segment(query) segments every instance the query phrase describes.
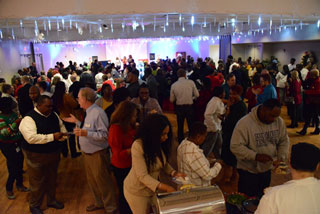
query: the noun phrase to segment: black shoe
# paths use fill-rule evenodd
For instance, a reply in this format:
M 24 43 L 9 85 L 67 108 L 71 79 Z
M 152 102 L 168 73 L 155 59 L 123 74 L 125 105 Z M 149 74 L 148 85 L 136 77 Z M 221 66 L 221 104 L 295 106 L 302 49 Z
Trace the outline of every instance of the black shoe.
M 43 214 L 42 209 L 41 211 L 40 207 L 34 207 L 32 208 L 30 207 L 31 214 Z
M 298 133 L 300 135 L 304 136 L 305 134 L 306 136 L 306 130 L 302 129 L 304 130 L 299 131 L 301 132 L 295 132 Z
M 21 186 L 16 186 L 17 190 L 21 192 L 28 192 L 31 190 L 23 185 Z
M 56 209 L 63 209 L 64 208 L 64 204 L 60 202 L 56 201 L 55 201 L 52 203 L 47 205 L 48 207 Z
M 320 133 L 320 129 L 318 128 L 316 128 L 313 133 L 312 131 L 310 134 L 314 135 L 318 135 Z
M 72 158 L 76 158 L 80 156 L 81 154 L 81 152 L 76 152 L 76 153 L 71 155 Z

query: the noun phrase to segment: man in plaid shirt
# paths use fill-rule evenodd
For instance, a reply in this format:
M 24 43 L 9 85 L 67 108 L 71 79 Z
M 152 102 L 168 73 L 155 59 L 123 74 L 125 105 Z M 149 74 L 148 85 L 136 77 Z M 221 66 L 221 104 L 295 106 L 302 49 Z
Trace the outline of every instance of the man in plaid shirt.
M 177 156 L 178 168 L 179 172 L 185 173 L 189 178 L 192 184 L 199 186 L 211 186 L 211 180 L 216 177 L 219 173 L 222 167 L 220 163 L 216 162 L 213 167 L 210 168 L 210 163 L 206 158 L 203 152 L 204 151 L 198 147 L 204 142 L 207 134 L 207 128 L 203 123 L 197 122 L 192 127 L 189 131 L 189 137 L 182 141 L 177 150 Z

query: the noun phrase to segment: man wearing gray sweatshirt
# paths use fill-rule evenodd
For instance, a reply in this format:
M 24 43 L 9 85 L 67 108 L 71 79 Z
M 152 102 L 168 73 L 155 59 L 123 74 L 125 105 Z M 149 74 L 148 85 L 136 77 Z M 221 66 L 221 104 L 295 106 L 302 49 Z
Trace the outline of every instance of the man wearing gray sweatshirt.
M 237 159 L 237 166 L 239 175 L 238 190 L 243 193 L 251 197 L 256 196 L 261 197 L 263 194 L 263 190 L 270 185 L 271 177 L 271 169 L 275 166 L 279 165 L 280 161 L 284 161 L 287 160 L 289 148 L 289 140 L 284 122 L 280 116 L 281 110 L 281 104 L 275 99 L 267 99 L 264 103 L 253 108 L 251 112 L 240 120 L 235 127 L 231 140 L 230 149 Z

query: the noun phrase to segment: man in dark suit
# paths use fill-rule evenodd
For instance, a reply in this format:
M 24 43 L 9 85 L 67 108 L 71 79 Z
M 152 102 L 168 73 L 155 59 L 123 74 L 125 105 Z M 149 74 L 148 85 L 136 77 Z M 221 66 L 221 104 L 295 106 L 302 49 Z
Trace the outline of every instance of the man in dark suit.
M 19 111 L 23 118 L 29 111 L 31 111 L 34 107 L 33 103 L 29 95 L 29 90 L 32 85 L 31 85 L 30 81 L 30 76 L 23 76 L 21 79 L 21 80 L 23 87 L 18 90 L 18 103 Z

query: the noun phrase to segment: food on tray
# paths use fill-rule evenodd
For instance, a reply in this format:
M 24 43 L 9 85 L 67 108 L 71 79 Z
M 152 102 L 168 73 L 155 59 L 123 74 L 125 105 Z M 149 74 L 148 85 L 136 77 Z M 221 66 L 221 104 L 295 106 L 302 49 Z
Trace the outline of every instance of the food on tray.
M 182 186 L 181 185 L 180 190 L 188 189 L 190 189 L 196 186 L 193 184 L 186 184 Z
M 235 194 L 232 194 L 227 197 L 227 201 L 229 204 L 236 205 L 241 205 L 242 202 L 247 199 L 244 195 L 237 193 L 233 193 Z
M 275 169 L 275 173 L 278 174 L 287 174 L 288 172 L 288 166 L 285 162 L 281 162 L 279 166 Z

